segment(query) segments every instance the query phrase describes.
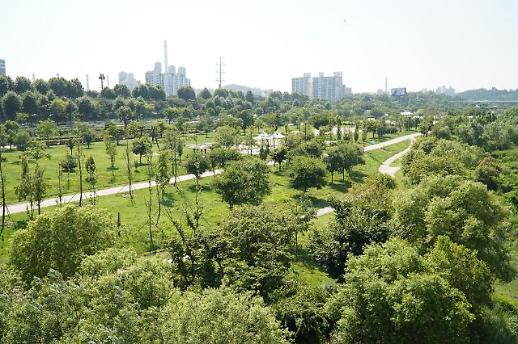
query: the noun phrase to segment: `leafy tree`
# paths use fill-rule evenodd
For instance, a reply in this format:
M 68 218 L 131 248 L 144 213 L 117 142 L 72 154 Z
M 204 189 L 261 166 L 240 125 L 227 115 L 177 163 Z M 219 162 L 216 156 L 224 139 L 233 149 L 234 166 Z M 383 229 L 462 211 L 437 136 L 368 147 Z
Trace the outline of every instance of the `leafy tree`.
M 17 131 L 13 139 L 13 143 L 19 151 L 25 151 L 29 146 L 31 142 L 31 137 L 28 131 L 24 129 Z
M 139 165 L 143 164 L 142 163 L 142 156 L 145 155 L 151 154 L 152 150 L 152 144 L 147 136 L 143 136 L 133 141 L 133 148 L 132 150 L 134 154 L 139 155 Z
M 21 76 L 17 76 L 14 82 L 14 85 L 13 90 L 18 94 L 22 94 L 31 90 L 32 87 L 31 82 L 28 78 Z
M 172 176 L 170 171 L 169 164 L 170 156 L 169 151 L 165 150 L 160 152 L 157 166 L 156 170 L 156 180 L 157 184 L 160 188 L 162 197 L 163 197 L 163 193 L 169 182 Z
M 241 154 L 237 150 L 233 149 L 226 149 L 219 147 L 217 147 L 210 150 L 207 156 L 210 162 L 211 167 L 214 172 L 216 168 L 224 168 L 229 162 L 238 160 L 241 158 Z
M 185 164 L 186 169 L 189 174 L 193 174 L 197 180 L 203 176 L 201 175 L 210 169 L 210 162 L 206 156 L 202 154 L 197 152 L 193 152 L 188 158 Z
M 332 337 L 334 342 L 345 343 L 368 342 L 413 342 L 417 338 L 424 343 L 438 343 L 442 342 L 457 343 L 467 342 L 468 328 L 475 317 L 470 311 L 470 305 L 464 294 L 453 286 L 439 274 L 425 269 L 423 259 L 411 245 L 399 239 L 393 239 L 382 246 L 372 246 L 367 249 L 363 256 L 350 258 L 344 284 L 328 304 L 332 320 L 338 322 Z
M 394 223 L 400 235 L 424 250 L 429 249 L 441 234 L 447 236 L 454 242 L 463 245 L 478 252 L 477 258 L 487 263 L 493 273 L 498 277 L 505 280 L 512 279 L 513 272 L 509 264 L 509 254 L 502 240 L 506 235 L 505 219 L 506 213 L 503 207 L 486 189 L 485 185 L 456 176 L 434 176 L 426 179 L 415 188 L 398 193 L 394 198 Z
M 274 162 L 278 164 L 279 172 L 281 169 L 281 165 L 286 159 L 288 155 L 288 151 L 287 151 L 286 147 L 282 146 L 277 148 L 272 152 L 272 158 Z
M 235 204 L 259 204 L 265 195 L 269 194 L 271 190 L 269 182 L 269 167 L 262 161 L 255 158 L 249 158 L 241 161 L 232 163 L 228 165 L 222 175 L 218 176 L 214 182 L 215 191 L 222 196 L 223 200 L 228 203 L 231 210 Z
M 21 101 L 22 99 L 22 106 L 23 112 L 24 112 L 31 115 L 34 114 L 39 114 L 40 112 L 40 107 L 38 99 L 35 93 L 31 92 L 27 92 L 22 95 Z
M 31 190 L 33 194 L 32 198 L 37 205 L 38 211 L 38 216 L 41 212 L 41 204 L 46 194 L 47 190 L 47 185 L 44 176 L 44 169 L 40 167 L 38 163 L 36 163 L 34 173 L 31 180 L 33 184 Z
M 11 262 L 21 272 L 24 282 L 29 283 L 34 276 L 41 277 L 46 276 L 50 269 L 57 270 L 66 277 L 71 276 L 76 272 L 81 262 L 84 258 L 110 246 L 114 240 L 114 233 L 110 220 L 105 212 L 88 207 L 80 208 L 68 205 L 62 208 L 40 215 L 28 224 L 27 229 L 17 232 L 13 240 L 12 247 Z
M 74 173 L 77 166 L 77 160 L 71 155 L 67 155 L 66 157 L 60 164 L 61 167 L 63 172 L 70 173 Z
M 33 199 L 32 184 L 30 170 L 27 157 L 24 153 L 21 156 L 21 170 L 20 175 L 19 184 L 16 188 L 16 192 L 19 201 L 24 200 L 29 201 L 31 209 L 32 211 L 33 203 Z
M 118 84 L 114 86 L 113 91 L 117 97 L 129 98 L 131 95 L 131 93 L 127 86 L 122 84 Z
M 178 89 L 177 93 L 179 98 L 180 98 L 187 102 L 194 101 L 196 100 L 196 96 L 194 90 L 189 86 L 185 87 L 182 87 Z
M 490 157 L 486 157 L 480 161 L 474 172 L 474 180 L 484 184 L 491 190 L 497 190 L 499 186 L 499 182 L 498 179 L 502 172 L 502 167 L 498 164 L 494 158 Z
M 116 143 L 111 140 L 110 140 L 107 136 L 104 141 L 105 145 L 105 151 L 108 156 L 110 160 L 110 167 L 113 171 L 115 168 L 115 164 L 117 153 L 117 147 Z
M 44 121 L 40 121 L 37 126 L 36 130 L 39 137 L 43 138 L 46 142 L 47 146 L 51 145 L 50 144 L 49 140 L 56 135 L 57 135 L 58 131 L 57 126 L 55 122 L 51 120 L 46 120 Z
M 292 240 L 293 226 L 297 224 L 293 214 L 288 213 L 279 207 L 274 210 L 265 206 L 255 206 L 248 205 L 235 208 L 221 228 L 228 244 L 226 250 L 232 259 L 226 264 L 230 264 L 224 270 L 224 279 L 228 285 L 232 285 L 239 290 L 253 290 L 258 292 L 267 300 L 271 298 L 274 291 L 286 285 L 286 274 L 290 265 L 289 245 Z
M 56 122 L 63 122 L 67 121 L 68 113 L 67 109 L 67 105 L 68 103 L 60 98 L 56 98 L 51 101 L 50 107 L 50 111 L 52 119 Z
M 92 143 L 95 139 L 95 133 L 91 126 L 87 123 L 79 122 L 81 123 L 76 123 L 74 129 L 74 133 L 80 138 L 82 142 L 86 144 L 88 149 L 90 149 L 91 142 Z
M 276 315 L 282 326 L 292 332 L 295 343 L 324 343 L 328 334 L 330 325 L 326 313 L 325 304 L 329 296 L 330 292 L 324 288 L 318 287 L 294 286 L 287 291 L 272 307 L 275 311 Z
M 21 111 L 22 107 L 22 102 L 20 98 L 16 93 L 12 91 L 8 91 L 2 98 L 2 104 L 3 120 L 16 120 L 16 114 Z
M 227 126 L 222 126 L 224 127 L 219 127 L 216 131 L 215 136 L 216 142 L 220 143 L 219 144 L 227 149 L 229 149 L 235 145 L 236 145 L 237 141 L 238 134 L 236 130 L 234 128 Z
M 124 128 L 126 128 L 128 124 L 134 117 L 134 111 L 128 106 L 122 106 L 116 110 L 119 120 L 123 122 L 124 126 Z
M 88 175 L 86 179 L 89 185 L 90 192 L 92 193 L 92 201 L 95 206 L 96 199 L 95 190 L 95 186 L 97 182 L 96 170 L 96 166 L 95 161 L 92 156 L 89 156 L 86 161 L 85 163 L 85 167 Z
M 189 292 L 174 302 L 170 302 L 161 316 L 162 323 L 161 336 L 165 342 L 178 344 L 187 342 L 212 344 L 219 343 L 288 343 L 287 331 L 281 329 L 278 322 L 270 309 L 264 306 L 261 300 L 248 294 L 237 293 L 228 289 L 214 289 L 205 291 L 201 294 Z M 215 318 L 213 314 L 220 314 Z
M 211 98 L 212 96 L 210 92 L 207 88 L 205 88 L 200 92 L 199 97 L 206 100 Z
M 325 177 L 326 171 L 324 163 L 320 159 L 303 156 L 296 156 L 293 160 L 290 166 L 289 176 L 294 187 L 301 188 L 306 192 L 308 188 L 313 187 L 319 188 L 325 184 Z
M 334 221 L 328 226 L 312 233 L 310 239 L 309 250 L 311 255 L 319 265 L 325 268 L 333 278 L 342 279 L 347 262 L 348 257 L 352 255 L 361 255 L 366 245 L 374 243 L 380 243 L 387 240 L 392 231 L 387 222 L 387 214 L 381 210 L 365 207 L 360 204 L 356 205 L 354 198 L 342 201 L 333 201 L 332 205 L 335 210 L 336 216 Z
M 14 85 L 12 80 L 9 76 L 3 75 L 1 76 L 0 77 L 0 97 L 2 97 L 9 91 L 13 91 Z

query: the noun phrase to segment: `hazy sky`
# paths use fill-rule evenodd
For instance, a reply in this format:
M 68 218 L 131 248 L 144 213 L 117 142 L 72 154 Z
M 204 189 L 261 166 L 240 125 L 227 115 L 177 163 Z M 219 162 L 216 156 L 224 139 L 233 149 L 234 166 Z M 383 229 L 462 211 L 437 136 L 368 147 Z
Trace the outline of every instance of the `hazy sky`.
M 0 57 L 6 60 L 8 75 L 21 75 L 45 78 L 59 74 L 66 77 L 77 77 L 84 83 L 86 73 L 90 74 L 90 88 L 99 88 L 96 76 L 101 72 L 109 74 L 112 87 L 117 81 L 117 73 L 122 70 L 132 72 L 142 81 L 145 71 L 151 69 L 155 61 L 163 62 L 163 40 L 169 43 L 169 64 L 185 66 L 193 87 L 216 87 L 216 61 L 221 54 L 226 64 L 226 83 L 236 83 L 263 88 L 290 91 L 291 78 L 305 73 L 343 71 L 346 85 L 352 87 L 354 92 L 371 91 L 384 87 L 385 75 L 389 80 L 389 87 L 407 86 L 411 91 L 450 84 L 458 90 L 481 87 L 518 88 L 518 0 L 265 0 L 261 1 L 233 0 L 190 0 L 176 1 L 154 0 L 139 1 L 127 0 L 0 0 Z

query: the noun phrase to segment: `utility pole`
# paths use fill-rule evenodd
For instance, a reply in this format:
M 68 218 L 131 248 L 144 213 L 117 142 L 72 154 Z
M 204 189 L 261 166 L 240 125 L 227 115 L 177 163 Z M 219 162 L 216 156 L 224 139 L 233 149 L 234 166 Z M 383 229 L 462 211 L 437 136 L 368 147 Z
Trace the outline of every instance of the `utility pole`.
M 217 73 L 218 79 L 216 80 L 218 83 L 218 88 L 221 88 L 222 86 L 222 82 L 226 80 L 223 80 L 223 75 L 224 73 L 223 68 L 224 66 L 222 61 L 222 57 L 220 55 L 219 60 L 219 61 L 217 65 L 218 67 Z

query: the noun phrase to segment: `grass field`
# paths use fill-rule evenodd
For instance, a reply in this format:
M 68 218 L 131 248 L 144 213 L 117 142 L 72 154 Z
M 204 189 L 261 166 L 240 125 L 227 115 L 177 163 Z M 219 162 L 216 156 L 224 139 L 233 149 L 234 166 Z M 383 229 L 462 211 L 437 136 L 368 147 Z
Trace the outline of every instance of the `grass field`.
M 97 207 L 104 209 L 109 213 L 115 224 L 119 212 L 124 230 L 123 241 L 120 245 L 129 245 L 142 253 L 149 249 L 149 237 L 147 229 L 147 217 L 145 199 L 149 198 L 147 189 L 134 192 L 134 199 L 132 203 L 127 194 L 120 194 L 98 198 Z M 341 197 L 347 190 L 351 183 L 360 182 L 365 175 L 376 172 L 382 161 L 407 147 L 409 142 L 404 142 L 389 146 L 382 150 L 377 150 L 369 152 L 364 155 L 366 164 L 355 169 L 352 178 L 347 178 L 343 183 L 337 175 L 334 184 L 330 184 L 331 178 L 327 176 L 327 185 L 320 189 L 309 189 L 308 193 L 315 208 L 321 208 L 328 205 L 327 201 L 331 197 Z M 195 195 L 194 181 L 178 183 L 178 189 L 169 187 L 162 205 L 163 210 L 159 225 L 152 230 L 157 243 L 166 243 L 171 234 L 171 223 L 165 214 L 165 210 L 176 219 L 181 218 L 184 205 L 191 202 Z M 229 208 L 212 189 L 212 177 L 201 179 L 202 191 L 200 199 L 204 210 L 201 224 L 208 229 L 217 229 L 228 214 Z M 292 188 L 285 171 L 278 172 L 276 168 L 272 167 L 270 178 L 272 191 L 263 202 L 271 204 L 283 204 L 297 199 L 302 192 Z M 8 229 L 4 236 L 4 240 L 0 245 L 0 261 L 6 261 L 9 253 L 10 242 L 14 230 Z M 12 220 L 22 227 L 27 218 L 27 214 L 17 214 L 12 216 Z M 318 219 L 316 223 L 320 224 L 323 219 Z M 53 208 L 47 208 L 42 211 L 46 212 Z M 154 192 L 152 198 L 154 202 L 156 198 Z M 157 206 L 156 202 L 153 207 L 156 212 Z M 329 218 L 333 215 L 327 215 L 323 218 Z
M 83 149 L 84 157 L 83 164 L 89 156 L 93 157 L 96 163 L 97 185 L 97 189 L 127 184 L 125 151 L 126 147 L 123 140 L 117 148 L 115 168 L 111 169 L 109 158 L 105 151 L 105 146 L 104 142 L 98 142 L 92 143 L 91 147 Z M 45 171 L 45 178 L 47 185 L 47 198 L 53 197 L 58 194 L 58 167 L 60 162 L 65 159 L 70 150 L 65 146 L 48 147 L 47 151 L 49 158 L 44 158 L 39 160 L 39 164 Z M 6 199 L 8 204 L 19 202 L 15 191 L 20 179 L 20 158 L 21 152 L 17 151 L 8 151 L 3 153 L 5 160 L 4 167 L 4 171 L 6 178 Z M 63 173 L 62 189 L 64 194 L 79 193 L 79 172 L 76 167 L 76 171 L 72 173 Z M 206 134 L 191 134 L 184 137 L 185 144 L 215 142 L 214 132 Z M 145 166 L 134 170 L 133 177 L 134 182 L 142 181 L 146 179 Z M 388 140 L 395 137 L 408 134 L 408 132 L 402 132 L 397 134 L 386 135 L 382 140 Z M 186 146 L 182 158 L 184 159 L 192 151 Z M 138 161 L 138 156 L 132 154 L 131 165 Z M 180 166 L 178 172 L 179 175 L 185 174 L 185 168 Z M 31 160 L 28 162 L 32 171 L 34 169 L 35 161 Z M 82 189 L 86 191 L 88 186 L 85 181 Z M 159 151 L 155 144 L 153 150 L 155 154 Z M 86 178 L 86 173 L 83 169 L 83 177 Z M 130 141 L 130 150 L 133 147 Z M 76 154 L 75 148 L 73 153 Z

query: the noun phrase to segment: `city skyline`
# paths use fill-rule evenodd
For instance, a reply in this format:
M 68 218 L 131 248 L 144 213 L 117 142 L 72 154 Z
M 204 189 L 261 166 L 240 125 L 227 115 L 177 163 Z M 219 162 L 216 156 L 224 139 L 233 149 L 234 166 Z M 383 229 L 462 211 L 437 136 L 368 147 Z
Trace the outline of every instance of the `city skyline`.
M 443 0 L 434 2 L 401 0 L 388 2 L 369 0 L 361 3 L 331 0 L 315 3 L 308 1 L 262 2 L 247 6 L 237 1 L 224 1 L 217 4 L 207 1 L 172 4 L 162 1 L 150 0 L 143 9 L 131 1 L 93 2 L 71 6 L 68 1 L 52 0 L 44 3 L 29 0 L 22 3 L 7 0 L 2 6 L 4 13 L 9 13 L 0 24 L 1 31 L 9 33 L 0 41 L 0 58 L 6 60 L 8 76 L 20 75 L 47 79 L 58 74 L 67 78 L 77 77 L 85 84 L 85 74 L 90 74 L 90 89 L 99 89 L 98 80 L 93 76 L 103 73 L 115 81 L 119 71 L 131 71 L 142 83 L 146 71 L 153 62 L 162 60 L 162 44 L 165 39 L 171 43 L 170 59 L 190 70 L 193 88 L 216 88 L 216 64 L 220 54 L 225 58 L 227 83 L 285 91 L 291 90 L 291 77 L 307 72 L 342 70 L 345 82 L 357 92 L 373 92 L 384 87 L 385 76 L 389 81 L 389 87 L 406 87 L 411 91 L 436 88 L 440 85 L 451 85 L 459 91 L 476 88 L 516 89 L 518 76 L 518 48 L 506 43 L 513 41 L 513 32 L 518 31 L 518 24 L 512 17 L 518 10 L 518 4 L 507 0 L 498 0 L 493 2 L 460 0 L 453 3 Z M 89 25 L 95 18 L 100 18 L 101 24 Z M 18 18 L 24 18 L 32 25 L 26 25 Z M 78 12 L 85 21 L 78 20 Z

